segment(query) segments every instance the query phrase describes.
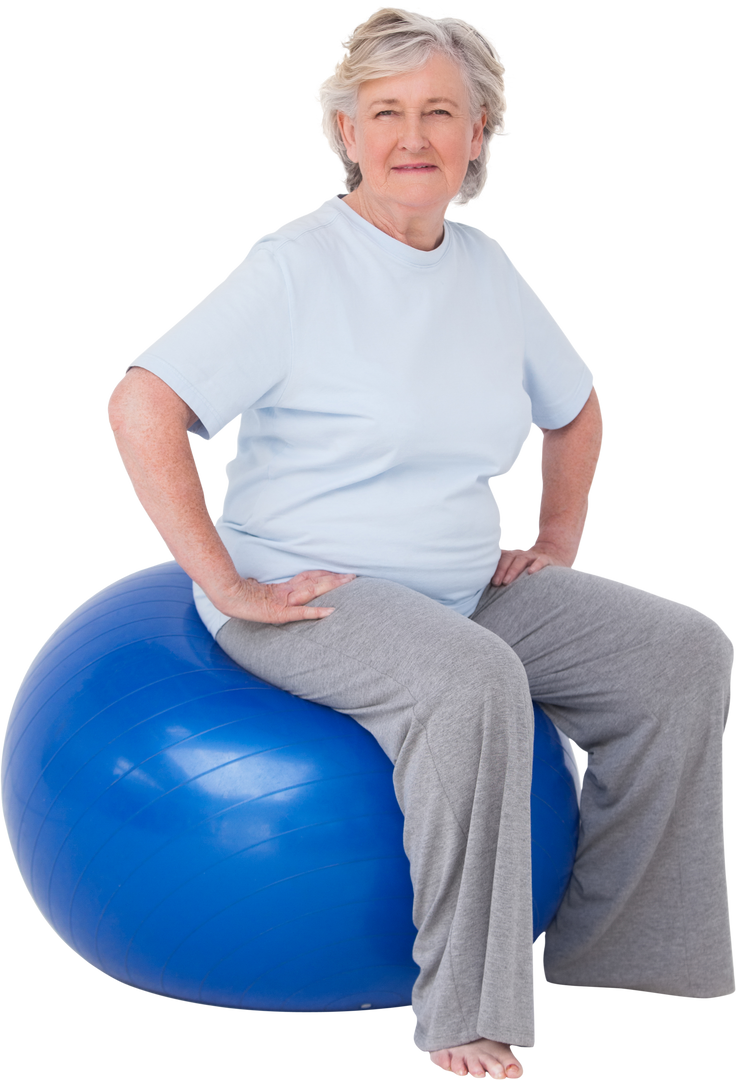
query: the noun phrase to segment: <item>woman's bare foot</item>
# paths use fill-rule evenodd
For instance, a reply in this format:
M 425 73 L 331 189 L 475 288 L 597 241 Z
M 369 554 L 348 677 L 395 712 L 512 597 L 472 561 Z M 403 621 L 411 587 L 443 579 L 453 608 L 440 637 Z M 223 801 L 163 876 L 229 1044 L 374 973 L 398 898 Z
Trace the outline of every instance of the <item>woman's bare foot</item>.
M 470 1075 L 483 1078 L 487 1073 L 498 1080 L 506 1078 L 520 1078 L 523 1072 L 521 1065 L 510 1050 L 509 1045 L 485 1038 L 481 1038 L 469 1043 L 431 1052 L 430 1059 L 442 1068 L 461 1076 Z

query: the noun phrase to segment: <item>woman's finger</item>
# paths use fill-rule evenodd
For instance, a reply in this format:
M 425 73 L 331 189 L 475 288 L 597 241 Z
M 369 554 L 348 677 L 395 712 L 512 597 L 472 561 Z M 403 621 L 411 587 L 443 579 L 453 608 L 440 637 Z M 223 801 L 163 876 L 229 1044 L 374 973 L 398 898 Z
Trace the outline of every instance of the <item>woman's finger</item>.
M 548 565 L 552 565 L 552 558 L 548 555 L 538 555 L 528 568 L 530 574 L 534 573 Z
M 538 553 L 530 550 L 528 551 L 519 551 L 514 553 L 515 557 L 503 577 L 501 584 L 509 584 L 513 581 L 527 568 L 530 573 L 538 571 L 553 562 L 552 557 L 545 553 Z
M 503 577 L 502 584 L 509 584 L 516 579 L 529 564 L 530 558 L 526 553 L 523 552 L 516 556 L 507 570 Z

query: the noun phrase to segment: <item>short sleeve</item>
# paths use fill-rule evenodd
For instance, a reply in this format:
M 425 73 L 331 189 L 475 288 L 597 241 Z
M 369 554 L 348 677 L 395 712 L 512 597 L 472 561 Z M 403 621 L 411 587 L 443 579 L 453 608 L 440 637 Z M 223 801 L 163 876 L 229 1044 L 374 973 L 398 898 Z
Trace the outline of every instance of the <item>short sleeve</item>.
M 551 429 L 563 427 L 575 418 L 588 400 L 593 384 L 593 375 L 539 299 L 516 270 L 524 337 L 524 388 L 531 400 L 533 422 L 540 427 Z
M 150 370 L 165 382 L 196 412 L 199 422 L 190 429 L 209 439 L 235 417 L 249 409 L 276 404 L 282 392 L 291 360 L 291 331 L 289 301 L 284 276 L 276 259 L 268 248 L 256 245 L 242 264 L 203 301 L 131 364 Z

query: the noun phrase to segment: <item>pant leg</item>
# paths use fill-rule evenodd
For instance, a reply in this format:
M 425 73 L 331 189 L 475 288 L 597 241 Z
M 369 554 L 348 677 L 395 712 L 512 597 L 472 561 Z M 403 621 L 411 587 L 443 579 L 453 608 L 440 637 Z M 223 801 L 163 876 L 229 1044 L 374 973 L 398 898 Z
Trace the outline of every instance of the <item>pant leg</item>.
M 580 839 L 570 887 L 545 940 L 545 972 L 549 981 L 568 984 L 622 987 L 695 997 L 719 996 L 734 991 L 734 981 L 727 902 L 722 821 L 722 737 L 727 713 L 733 648 L 716 624 L 693 609 L 618 583 L 565 568 L 549 567 L 531 576 L 527 573 L 509 586 L 487 588 L 472 618 L 504 639 L 524 662 L 532 695 L 561 729 L 589 754 L 582 790 Z
M 414 891 L 413 919 L 418 931 L 412 956 L 420 968 L 411 1000 L 417 1019 L 415 1042 L 423 1050 L 442 1049 L 484 1036 L 517 1045 L 533 1046 L 531 859 L 530 848 L 530 792 L 533 737 L 533 712 L 524 668 L 512 650 L 495 635 L 426 596 L 386 580 L 359 577 L 311 603 L 336 607 L 326 619 L 275 626 L 232 619 L 218 632 L 217 641 L 234 660 L 258 676 L 283 689 L 349 714 L 374 735 L 394 764 L 394 788 L 405 819 L 404 840 Z

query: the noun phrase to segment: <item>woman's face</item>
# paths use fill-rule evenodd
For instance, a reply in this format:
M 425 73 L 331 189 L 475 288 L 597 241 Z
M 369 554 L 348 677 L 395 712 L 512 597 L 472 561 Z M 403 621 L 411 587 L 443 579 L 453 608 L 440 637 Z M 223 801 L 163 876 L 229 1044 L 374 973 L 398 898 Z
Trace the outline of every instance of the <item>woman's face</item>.
M 441 54 L 435 54 L 422 68 L 405 74 L 369 80 L 359 87 L 357 114 L 352 120 L 345 114 L 339 114 L 340 127 L 350 160 L 359 164 L 363 178 L 360 187 L 363 194 L 418 210 L 445 207 L 460 190 L 469 162 L 480 155 L 486 114 L 473 119 L 466 87 L 458 63 Z

